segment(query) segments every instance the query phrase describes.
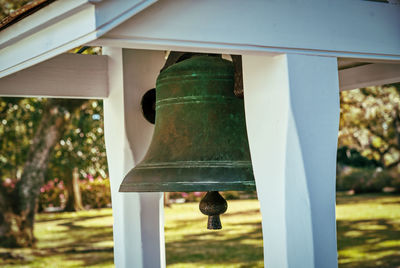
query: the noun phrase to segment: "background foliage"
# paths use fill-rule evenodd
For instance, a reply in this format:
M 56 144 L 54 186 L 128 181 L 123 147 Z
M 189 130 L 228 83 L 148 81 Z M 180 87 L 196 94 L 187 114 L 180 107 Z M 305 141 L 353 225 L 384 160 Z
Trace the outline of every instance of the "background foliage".
M 104 141 L 103 124 L 102 116 L 103 112 L 102 101 L 96 100 L 91 100 L 86 102 L 80 110 L 76 110 L 71 116 L 71 124 L 68 125 L 64 136 L 54 149 L 49 166 L 48 175 L 48 179 L 57 178 L 64 178 L 71 175 L 67 174 L 65 168 L 78 167 L 82 179 L 89 177 L 87 176 L 96 177 L 100 176 L 103 178 L 107 178 L 107 165 Z
M 89 175 L 87 179 L 82 179 L 79 184 L 82 197 L 82 201 L 83 205 L 86 209 L 99 208 L 105 208 L 111 206 L 111 200 L 110 185 L 109 180 L 101 177 L 94 178 Z M 63 181 L 57 178 L 50 180 L 41 188 L 41 192 L 39 202 L 39 210 L 45 210 L 50 211 L 63 209 L 66 203 L 67 191 Z
M 39 98 L 36 99 L 30 98 L 25 99 L 21 98 L 0 98 L 0 172 L 2 179 L 9 178 L 19 178 L 21 174 L 23 165 L 26 160 L 27 155 L 31 141 L 38 125 L 43 111 L 42 108 L 47 100 Z
M 399 167 L 400 159 L 400 84 L 394 84 L 382 86 L 364 88 L 341 92 L 340 95 L 340 126 L 338 143 L 339 147 L 338 152 L 338 162 L 337 189 L 341 191 L 346 191 L 350 190 L 356 193 L 360 193 L 390 191 L 400 191 L 399 187 L 400 173 Z
M 352 148 L 361 153 L 361 155 L 373 161 L 378 165 L 385 168 L 397 167 L 400 162 L 400 84 L 394 84 L 392 85 L 364 88 L 341 92 L 340 97 L 341 106 L 340 111 L 341 115 L 340 119 L 339 146 L 345 146 Z
M 26 4 L 32 0 L 0 0 L 0 20 L 9 15 L 16 10 L 22 6 Z
M 104 179 L 107 175 L 107 170 L 103 128 L 103 109 L 101 100 L 90 100 L 79 110 L 73 114 L 66 115 L 71 117 L 71 124 L 67 125 L 67 130 L 64 136 L 57 145 L 53 153 L 49 177 L 58 176 L 62 172 L 58 170 L 64 164 L 72 164 L 81 167 L 82 178 L 88 175 L 96 176 L 101 175 Z M 43 98 L 10 98 L 2 97 L 0 100 L 0 135 L 3 137 L 0 140 L 0 167 L 3 177 L 17 178 L 20 169 L 26 159 L 26 156 L 32 137 L 41 118 L 42 108 L 47 100 Z
M 41 190 L 41 208 L 51 206 L 60 206 L 67 195 L 65 191 L 65 181 L 71 177 L 71 167 L 78 167 L 81 181 L 81 191 L 84 204 L 89 207 L 105 207 L 110 204 L 109 183 L 107 177 L 107 165 L 104 140 L 103 125 L 103 112 L 102 101 L 96 100 L 89 100 L 73 114 L 67 114 L 71 119 L 64 136 L 60 140 L 55 147 L 50 160 L 46 177 L 46 183 Z M 0 98 L 0 183 L 11 191 L 20 178 L 27 155 L 31 141 L 42 115 L 42 108 L 48 100 L 43 98 Z M 99 191 L 94 195 L 89 191 Z

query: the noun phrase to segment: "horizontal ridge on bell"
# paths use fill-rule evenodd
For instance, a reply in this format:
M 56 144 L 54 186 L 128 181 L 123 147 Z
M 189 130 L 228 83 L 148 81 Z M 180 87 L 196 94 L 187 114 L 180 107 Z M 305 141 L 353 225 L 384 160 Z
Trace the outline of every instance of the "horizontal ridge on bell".
M 255 190 L 253 171 L 251 163 L 244 116 L 244 101 L 233 94 L 234 72 L 232 62 L 217 57 L 203 56 L 197 56 L 175 64 L 164 70 L 157 79 L 156 88 L 156 118 L 154 134 L 147 153 L 142 161 L 126 175 L 120 187 L 120 192 L 154 192 L 250 190 Z

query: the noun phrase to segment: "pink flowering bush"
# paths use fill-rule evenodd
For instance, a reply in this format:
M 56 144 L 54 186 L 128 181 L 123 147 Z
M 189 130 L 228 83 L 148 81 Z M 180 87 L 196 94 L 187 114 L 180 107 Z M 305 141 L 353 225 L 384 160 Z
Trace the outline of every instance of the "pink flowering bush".
M 80 188 L 82 197 L 82 202 L 84 207 L 93 208 L 102 208 L 107 207 L 111 205 L 111 201 L 110 184 L 109 179 L 105 179 L 101 177 L 95 178 L 89 175 L 87 179 L 81 180 L 80 184 Z
M 40 188 L 39 205 L 39 209 L 40 211 L 46 209 L 44 208 L 53 207 L 59 207 L 63 208 L 65 204 L 66 200 L 66 195 L 67 195 L 65 187 L 64 182 L 60 180 L 56 177 L 55 179 L 48 181 L 45 185 Z
M 110 186 L 109 179 L 104 179 L 100 177 L 95 179 L 89 175 L 86 179 L 80 180 L 80 188 L 82 199 L 83 206 L 86 208 L 102 208 L 110 206 L 111 202 Z M 56 178 L 55 179 L 48 181 L 45 185 L 41 187 L 40 191 L 39 202 L 39 210 L 41 211 L 46 208 L 53 207 L 58 207 L 63 209 L 66 203 L 66 199 L 68 195 L 64 182 Z M 8 181 L 6 182 L 11 185 L 13 184 Z

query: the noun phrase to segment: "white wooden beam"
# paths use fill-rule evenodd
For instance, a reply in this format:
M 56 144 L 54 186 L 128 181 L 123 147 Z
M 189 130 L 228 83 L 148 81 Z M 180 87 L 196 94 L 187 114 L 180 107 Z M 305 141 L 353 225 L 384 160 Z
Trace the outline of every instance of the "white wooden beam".
M 97 38 L 155 2 L 157 0 L 133 0 L 129 1 L 123 0 L 103 1 L 81 0 L 69 0 L 67 1 L 56 1 L 43 8 L 18 22 L 0 31 L 0 77 L 5 76 L 31 66 L 65 52 L 75 47 L 80 46 Z
M 88 0 L 72 0 L 68 1 L 63 1 L 53 2 L 48 6 L 39 10 L 8 27 L 1 30 L 0 37 L 0 49 L 1 49 L 15 41 L 19 40 L 29 35 L 36 31 L 39 31 L 54 24 L 63 19 L 89 7 L 92 6 Z
M 339 118 L 339 93 L 336 58 L 290 54 L 271 57 L 243 56 L 243 66 L 246 122 L 252 162 L 261 209 L 264 245 L 264 267 L 279 267 L 336 268 L 337 262 L 335 204 L 335 181 L 337 141 Z
M 400 82 L 400 64 L 380 63 L 374 63 L 346 69 L 344 69 L 339 71 L 339 80 L 340 90 L 347 90 L 364 87 L 371 86 L 375 86 L 387 84 Z
M 102 49 L 109 58 L 109 82 L 110 92 L 109 97 L 104 100 L 105 138 L 109 173 L 110 177 L 113 215 L 114 221 L 113 227 L 114 241 L 114 263 L 117 268 L 130 268 L 165 267 L 165 253 L 163 207 L 163 193 L 122 193 L 118 191 L 125 174 L 138 163 L 144 156 L 150 143 L 154 126 L 147 122 L 142 115 L 140 102 L 143 95 L 147 90 L 155 87 L 156 78 L 165 60 L 163 51 L 149 51 L 127 50 L 106 47 Z
M 167 49 L 183 51 L 217 52 L 230 54 L 267 53 L 296 53 L 327 56 L 377 59 L 400 60 L 400 22 L 399 18 L 400 5 L 357 0 L 352 1 L 344 0 L 313 0 L 293 1 L 289 0 L 273 1 L 249 1 L 233 0 L 228 3 L 223 0 L 175 0 L 158 2 L 112 30 L 100 38 L 94 43 L 134 48 L 153 49 Z
M 78 98 L 104 98 L 108 96 L 107 56 L 85 55 L 67 53 L 55 57 L 51 59 L 0 79 L 0 95 L 3 96 L 38 97 L 36 96 L 47 97 Z
M 0 39 L 5 46 L 0 48 L 0 78 L 31 66 L 51 58 L 83 44 L 96 38 L 94 33 L 95 27 L 95 7 L 86 1 L 81 1 L 80 5 L 75 5 L 75 1 L 56 1 L 40 10 L 42 17 L 48 19 L 48 23 L 33 17 L 35 25 L 34 26 L 28 22 L 33 21 L 28 17 L 14 24 L 0 32 Z M 66 5 L 71 8 L 69 11 L 67 7 L 61 9 L 67 13 L 64 15 L 59 14 L 58 9 L 61 4 Z M 12 35 L 15 28 L 22 28 L 17 31 L 18 35 Z

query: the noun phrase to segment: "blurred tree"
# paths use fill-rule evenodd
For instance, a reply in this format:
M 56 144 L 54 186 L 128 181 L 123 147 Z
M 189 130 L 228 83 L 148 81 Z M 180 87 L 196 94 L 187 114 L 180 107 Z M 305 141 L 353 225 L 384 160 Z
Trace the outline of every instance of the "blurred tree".
M 68 190 L 68 200 L 66 210 L 76 210 L 83 209 L 79 189 L 79 177 L 107 177 L 107 167 L 104 140 L 103 135 L 102 102 L 97 100 L 71 100 L 49 99 L 0 98 L 0 171 L 0 215 L 0 240 L 0 244 L 11 246 L 19 246 L 30 245 L 34 242 L 32 232 L 34 214 L 40 189 L 46 178 L 51 179 L 55 177 L 64 180 Z
M 0 161 L 0 246 L 29 246 L 34 243 L 33 228 L 34 218 L 41 186 L 44 184 L 46 171 L 49 165 L 53 174 L 65 179 L 71 201 L 67 208 L 81 209 L 79 190 L 79 172 L 83 175 L 100 173 L 104 177 L 106 176 L 104 144 L 102 138 L 101 103 L 94 101 L 80 100 L 7 98 L 7 100 L 0 98 Z M 0 20 L 29 1 L 28 0 L 0 0 Z M 74 53 L 99 54 L 102 49 L 96 48 L 79 48 L 69 51 Z M 83 113 L 77 108 L 84 106 Z M 91 116 L 91 122 L 86 121 Z M 56 149 L 52 155 L 52 149 Z M 86 151 L 91 152 L 87 156 Z
M 49 168 L 48 177 L 53 178 L 57 177 L 63 180 L 67 186 L 68 194 L 67 202 L 65 210 L 70 211 L 75 211 L 83 209 L 79 188 L 79 177 L 87 178 L 100 176 L 106 179 L 107 175 L 107 166 L 105 148 L 104 142 L 102 113 L 103 109 L 102 102 L 97 100 L 91 100 L 84 103 L 80 110 L 75 110 L 71 117 L 70 124 L 66 125 L 66 130 L 63 137 L 56 146 L 52 156 Z
M 27 152 L 22 157 L 23 161 L 21 176 L 14 181 L 13 185 L 9 185 L 4 178 L 0 187 L 0 245 L 9 247 L 24 246 L 29 246 L 33 245 L 35 241 L 33 233 L 34 216 L 36 211 L 40 189 L 44 182 L 50 154 L 55 145 L 60 139 L 64 132 L 66 124 L 71 120 L 71 114 L 85 102 L 85 100 L 75 100 L 50 99 L 42 101 L 41 116 L 39 121 L 34 123 L 34 134 L 32 138 L 29 142 L 29 149 L 23 149 L 23 144 L 8 144 L 13 149 L 17 151 L 16 155 L 19 155 L 18 151 Z M 14 158 L 12 151 L 9 158 L 8 155 L 3 155 L 3 161 L 7 163 L 4 159 Z M 3 133 L 1 140 L 8 141 L 8 133 Z M 18 105 L 14 104 L 12 109 L 17 110 Z M 5 119 L 0 119 L 4 123 Z M 24 138 L 29 140 L 29 136 Z
M 378 165 L 385 168 L 389 168 L 397 166 L 400 162 L 400 84 L 394 84 L 385 86 L 364 88 L 341 92 L 340 94 L 341 108 L 339 139 L 339 147 L 344 146 L 355 149 L 360 152 L 364 156 L 372 160 L 376 161 Z
M 0 136 L 2 137 L 0 140 L 0 172 L 2 178 L 20 178 L 21 176 L 23 164 L 26 160 L 30 144 L 40 120 L 43 111 L 42 108 L 46 100 L 39 98 L 35 99 L 31 98 L 0 98 Z

